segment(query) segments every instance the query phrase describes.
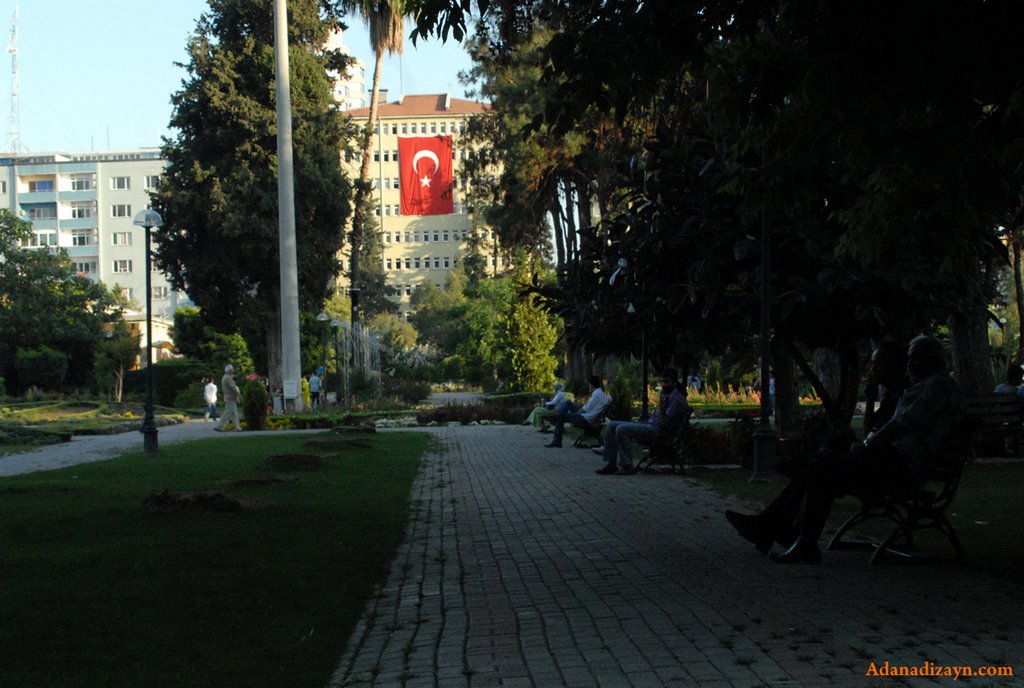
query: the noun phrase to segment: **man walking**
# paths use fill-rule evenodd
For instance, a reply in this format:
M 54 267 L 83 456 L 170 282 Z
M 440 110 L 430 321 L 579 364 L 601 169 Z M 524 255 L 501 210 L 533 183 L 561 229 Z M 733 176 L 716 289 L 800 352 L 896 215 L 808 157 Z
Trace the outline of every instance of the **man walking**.
M 237 405 L 241 400 L 240 390 L 234 380 L 234 367 L 231 363 L 225 366 L 225 372 L 222 378 L 222 385 L 225 407 L 221 422 L 215 429 L 217 431 L 224 431 L 229 423 L 233 423 L 236 430 L 241 430 Z

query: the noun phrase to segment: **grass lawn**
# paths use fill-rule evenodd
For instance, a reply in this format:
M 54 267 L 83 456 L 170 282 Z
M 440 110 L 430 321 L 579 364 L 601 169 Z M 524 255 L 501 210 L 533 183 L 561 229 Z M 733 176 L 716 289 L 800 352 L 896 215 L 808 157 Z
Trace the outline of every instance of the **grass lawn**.
M 1024 480 L 1024 463 L 997 464 L 975 463 L 967 465 L 955 500 L 947 515 L 957 532 L 964 550 L 967 565 L 983 570 L 1018 584 L 1024 583 L 1024 520 L 1020 516 L 1020 503 Z M 781 490 L 782 484 L 749 483 L 750 471 L 743 469 L 691 469 L 686 470 L 689 476 L 705 481 L 722 494 L 732 495 L 756 505 L 768 503 Z M 917 537 L 921 549 L 939 556 L 949 556 L 953 552 L 943 535 L 925 533 Z M 835 503 L 829 528 L 834 528 L 857 509 L 859 502 L 850 497 Z M 883 533 L 876 528 L 873 533 Z
M 163 447 L 156 461 L 135 453 L 113 460 L 0 480 L 0 686 L 11 688 L 51 686 L 113 688 L 170 687 L 324 687 L 369 596 L 386 571 L 405 528 L 411 486 L 429 438 L 426 434 L 395 433 L 372 436 L 372 449 L 345 449 L 313 470 L 272 470 L 265 461 L 271 454 L 306 453 L 307 434 L 212 440 Z M 176 491 L 222 491 L 263 501 L 231 513 L 194 509 L 153 509 L 142 506 L 145 497 L 165 489 Z M 288 475 L 299 481 L 236 486 L 231 481 Z

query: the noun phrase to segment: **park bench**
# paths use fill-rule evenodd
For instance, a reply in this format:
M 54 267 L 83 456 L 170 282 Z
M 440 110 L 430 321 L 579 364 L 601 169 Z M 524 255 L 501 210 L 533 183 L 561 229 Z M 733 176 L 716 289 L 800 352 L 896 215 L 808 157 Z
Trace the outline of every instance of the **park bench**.
M 637 440 L 637 444 L 645 448 L 645 453 L 636 464 L 636 471 L 639 473 L 647 470 L 656 464 L 667 464 L 671 466 L 672 473 L 683 472 L 683 464 L 686 454 L 686 446 L 690 436 L 691 425 L 690 420 L 693 414 L 693 409 L 688 407 L 675 432 L 671 436 L 649 441 Z
M 603 445 L 602 434 L 608 410 L 608 406 L 606 406 L 592 424 L 589 424 L 585 427 L 581 428 L 582 432 L 580 436 L 575 439 L 573 446 L 577 448 L 593 448 Z M 590 444 L 590 440 L 596 440 L 596 443 Z
M 1005 455 L 1008 448 L 1014 457 L 1020 457 L 1024 448 L 1024 401 L 1016 394 L 1002 394 L 990 394 L 965 397 L 964 402 L 967 413 L 979 422 L 975 432 L 975 448 L 978 455 L 987 455 L 992 454 Z
M 957 428 L 953 439 L 942 453 L 934 458 L 931 470 L 924 484 L 906 493 L 877 493 L 856 495 L 861 501 L 861 508 L 841 525 L 828 544 L 828 550 L 851 549 L 874 549 L 869 563 L 878 563 L 884 554 L 895 554 L 907 558 L 915 558 L 912 554 L 914 533 L 924 530 L 936 530 L 946 536 L 954 551 L 956 560 L 963 562 L 963 552 L 955 530 L 946 516 L 946 512 L 953 501 L 966 463 L 974 455 L 973 442 L 975 430 L 983 424 L 985 419 L 980 408 L 976 406 L 967 406 L 967 415 Z M 895 525 L 879 543 L 845 540 L 845 536 L 862 524 L 878 518 L 891 520 Z

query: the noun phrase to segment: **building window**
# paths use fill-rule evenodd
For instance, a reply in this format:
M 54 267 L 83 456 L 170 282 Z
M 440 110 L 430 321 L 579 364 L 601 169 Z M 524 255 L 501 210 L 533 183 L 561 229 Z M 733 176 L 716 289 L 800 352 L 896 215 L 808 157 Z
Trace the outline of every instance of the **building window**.
M 389 205 L 385 205 L 384 208 L 384 215 L 386 216 L 390 216 L 391 214 L 391 206 Z
M 408 132 L 408 127 L 407 123 L 402 123 L 401 126 L 401 133 L 403 134 L 407 134 Z
M 169 288 L 166 286 L 156 286 L 152 288 L 151 295 L 152 299 L 157 300 L 167 300 L 169 293 Z
M 446 269 L 450 268 L 450 258 L 446 256 L 443 260 L 443 267 Z
M 380 162 L 380 152 L 378 151 L 374 151 L 373 157 L 373 161 L 376 162 Z
M 439 236 L 440 236 L 438 231 L 435 231 L 433 236 L 433 240 L 436 242 L 440 241 L 439 240 Z
M 94 213 L 94 204 L 90 202 L 83 203 L 72 203 L 71 212 L 71 217 L 74 219 L 84 219 L 93 217 Z
M 96 262 L 93 261 L 74 262 L 74 270 L 81 275 L 86 275 L 96 273 Z
M 126 176 L 116 176 L 111 178 L 111 190 L 130 190 L 130 178 Z
M 385 232 L 383 235 L 384 242 L 388 244 L 392 243 L 391 242 L 391 235 L 389 232 Z
M 132 273 L 132 261 L 128 259 L 122 259 L 113 261 L 113 273 Z
M 412 294 L 412 285 L 405 285 L 405 295 L 407 296 L 411 296 Z
M 131 217 L 131 204 L 116 204 L 112 206 L 112 217 L 118 218 L 127 217 Z
M 419 130 L 421 134 L 425 134 L 426 132 L 426 124 L 425 122 L 421 122 L 419 126 L 420 126 Z
M 392 188 L 396 190 L 400 188 L 399 179 L 400 178 L 393 178 L 392 183 Z
M 151 189 L 156 189 L 159 184 L 160 175 L 146 175 L 144 183 L 144 188 L 148 190 Z
M 392 160 L 396 162 L 400 161 L 399 160 L 398 151 L 397 149 L 392 151 Z
M 398 258 L 399 259 L 395 259 L 394 265 L 394 269 L 397 271 L 401 271 L 402 269 L 402 259 Z
M 54 181 L 51 179 L 47 180 L 33 180 L 28 182 L 28 192 L 50 192 L 54 191 Z
M 412 269 L 412 262 L 410 258 L 406 258 L 404 259 L 405 265 L 405 269 L 409 270 Z
M 73 175 L 71 178 L 71 191 L 86 191 L 94 189 L 95 184 L 93 175 L 88 174 L 86 175 Z
M 375 215 L 378 217 L 382 216 L 381 215 L 381 208 L 379 207 L 375 207 L 374 210 Z
M 121 293 L 124 298 L 131 300 L 134 298 L 134 288 L 121 288 Z
M 429 234 L 428 232 L 424 232 L 423 238 L 424 242 L 429 242 Z
M 444 134 L 447 133 L 447 123 L 445 122 L 441 122 L 440 125 L 440 133 Z
M 397 243 L 401 243 L 402 239 L 402 237 L 401 233 L 395 231 L 394 236 L 394 242 Z
M 430 125 L 430 133 L 432 134 L 436 134 L 437 132 L 437 126 L 436 122 L 431 122 Z
M 392 259 L 389 258 L 385 260 L 385 266 L 386 270 L 392 270 Z
M 414 258 L 414 268 L 416 269 L 420 269 L 421 265 L 421 263 L 420 258 L 416 257 L 418 258 Z
M 404 239 L 407 244 L 411 241 L 411 233 L 407 231 L 404 234 Z
M 28 216 L 29 220 L 47 220 L 56 218 L 56 210 L 54 206 L 42 206 L 40 207 L 30 207 L 28 210 Z
M 0 181 L 0 194 L 6 195 L 7 193 L 7 182 L 5 181 Z
M 434 259 L 433 264 L 435 269 L 439 269 L 441 266 L 441 262 L 439 257 L 434 257 Z
M 393 207 L 393 215 L 398 216 L 400 215 L 400 204 L 395 204 Z
M 132 246 L 132 236 L 130 232 L 115 232 L 111 234 L 112 241 L 112 245 L 117 246 Z
M 72 246 L 88 246 L 93 244 L 94 234 L 93 230 L 77 230 L 72 233 Z
M 398 131 L 398 125 L 394 123 L 391 126 L 391 131 L 392 135 L 397 135 Z
M 53 246 L 57 246 L 57 237 L 56 232 L 34 232 L 29 240 L 28 245 L 32 247 Z

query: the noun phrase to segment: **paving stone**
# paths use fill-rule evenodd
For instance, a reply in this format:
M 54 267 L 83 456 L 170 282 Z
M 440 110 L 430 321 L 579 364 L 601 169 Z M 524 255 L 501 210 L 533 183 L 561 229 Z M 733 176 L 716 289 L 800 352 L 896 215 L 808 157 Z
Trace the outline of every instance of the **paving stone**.
M 868 566 L 863 552 L 827 553 L 818 567 L 773 565 L 733 533 L 721 512 L 744 505 L 714 494 L 698 482 L 679 476 L 597 476 L 583 452 L 542 450 L 543 438 L 520 426 L 431 428 L 444 448 L 426 458 L 412 491 L 415 513 L 381 596 L 371 599 L 330 684 L 337 687 L 352 679 L 381 688 L 502 688 L 691 686 L 741 688 L 831 685 L 858 688 L 874 683 L 864 675 L 870 663 L 1009 664 L 1024 656 L 1023 589 L 961 566 Z

